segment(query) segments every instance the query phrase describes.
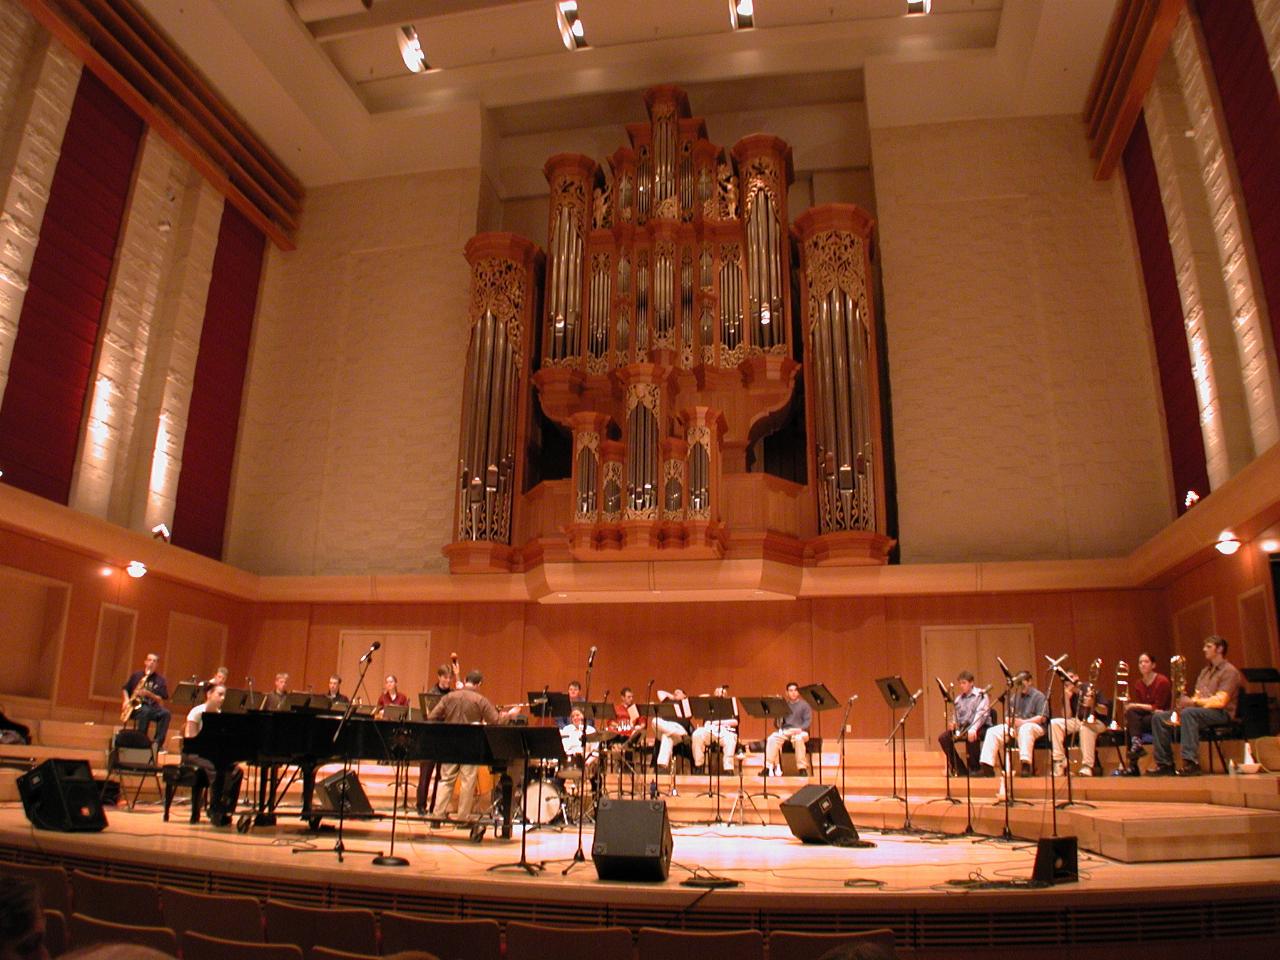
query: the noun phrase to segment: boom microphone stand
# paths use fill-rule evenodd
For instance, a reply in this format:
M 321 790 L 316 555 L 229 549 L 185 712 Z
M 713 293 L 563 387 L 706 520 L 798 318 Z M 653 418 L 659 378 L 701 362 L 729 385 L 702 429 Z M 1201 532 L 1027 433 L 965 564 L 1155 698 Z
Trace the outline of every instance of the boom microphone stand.
M 1067 676 L 1062 674 L 1063 686 L 1062 695 L 1063 707 L 1062 711 L 1063 721 L 1063 749 L 1065 764 L 1065 776 L 1067 788 L 1067 799 L 1060 803 L 1054 803 L 1053 827 L 1053 835 L 1057 837 L 1057 825 L 1056 810 L 1067 809 L 1073 806 L 1080 806 L 1093 809 L 1095 805 L 1082 801 L 1075 801 L 1073 795 L 1073 786 L 1067 726 L 1067 715 L 1078 718 L 1077 714 L 1071 711 L 1069 695 L 1067 691 Z M 1051 798 L 1056 802 L 1056 790 L 1052 789 L 1054 772 L 1051 764 Z M 1054 673 L 1060 673 L 1061 667 L 1056 664 L 1051 668 Z M 1053 677 L 1051 673 L 1050 682 L 1051 688 Z M 1083 688 L 1077 687 L 1078 694 Z M 1077 730 L 1077 742 L 1080 737 Z M 1050 737 L 1052 743 L 1052 731 Z M 1047 697 L 1046 702 L 1050 702 Z
M 1010 722 L 1015 678 L 1001 658 L 997 656 L 996 660 L 1005 678 L 1006 684 L 1006 691 L 1003 697 L 1004 731 L 1001 748 L 1002 758 L 1002 776 L 1005 795 L 1003 800 L 997 799 L 995 805 L 1005 805 L 1004 822 L 1001 839 L 1011 841 L 1015 839 L 1011 829 L 1010 818 L 1010 808 L 1016 804 L 1031 805 L 1026 801 L 1019 801 L 1014 798 L 1012 767 L 1008 754 L 1010 737 L 1012 732 Z
M 849 716 L 854 703 L 859 699 L 859 695 L 855 694 L 847 700 L 844 714 L 841 722 L 839 743 L 840 747 L 841 766 L 840 773 L 840 790 L 842 801 L 846 793 L 846 734 L 848 727 Z
M 903 763 L 903 788 L 904 820 L 903 830 L 909 832 L 913 830 L 910 817 L 905 724 L 923 693 L 922 687 L 910 696 L 908 706 L 888 739 L 884 742 L 887 746 L 898 738 L 899 731 L 902 735 Z
M 944 798 L 934 798 L 953 806 L 961 802 L 952 796 L 951 783 L 953 776 L 953 757 L 955 753 L 954 745 L 958 731 L 952 730 L 952 723 L 955 715 L 953 698 L 945 685 L 940 678 L 934 677 L 943 700 L 944 720 L 944 727 L 951 739 L 951 755 L 946 756 L 946 794 Z

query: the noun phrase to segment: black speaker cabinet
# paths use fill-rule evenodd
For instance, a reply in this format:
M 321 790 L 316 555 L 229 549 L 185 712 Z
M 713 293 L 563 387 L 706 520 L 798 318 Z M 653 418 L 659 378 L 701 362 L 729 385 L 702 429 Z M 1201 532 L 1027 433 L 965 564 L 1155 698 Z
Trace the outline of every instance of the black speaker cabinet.
M 318 813 L 338 814 L 343 801 L 343 784 L 344 774 L 340 772 L 331 775 L 317 783 L 313 809 Z M 357 775 L 347 772 L 345 776 L 346 780 L 346 804 L 344 817 L 369 817 L 373 815 L 373 811 Z
M 782 802 L 780 806 L 789 827 L 795 837 L 808 844 L 849 844 L 858 840 L 858 835 L 847 810 L 836 789 L 829 785 L 807 785 Z
M 1051 884 L 1078 882 L 1078 851 L 1077 838 L 1074 836 L 1041 838 L 1038 842 L 1037 852 L 1031 880 Z
M 20 777 L 17 782 L 25 814 L 34 826 L 41 829 L 69 832 L 101 832 L 107 824 L 100 797 L 98 785 L 94 782 L 88 761 L 50 759 Z
M 630 800 L 602 798 L 599 803 L 592 849 L 592 858 L 600 880 L 665 881 L 669 873 L 673 844 L 666 806 L 664 801 Z

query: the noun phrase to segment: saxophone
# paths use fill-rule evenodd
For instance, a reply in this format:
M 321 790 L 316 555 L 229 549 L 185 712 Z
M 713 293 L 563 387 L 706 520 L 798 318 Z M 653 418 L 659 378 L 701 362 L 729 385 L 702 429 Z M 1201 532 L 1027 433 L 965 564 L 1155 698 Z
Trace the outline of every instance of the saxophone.
M 132 717 L 134 713 L 142 704 L 144 699 L 142 693 L 153 674 L 151 671 L 145 672 L 131 693 L 129 700 L 122 707 L 120 718 L 121 723 L 127 723 Z
M 1127 662 L 1123 660 L 1119 660 L 1116 667 L 1112 706 L 1112 718 L 1108 728 L 1114 731 L 1120 729 L 1119 719 L 1123 710 L 1127 707 L 1129 700 L 1129 670 Z
M 1096 723 L 1096 717 L 1094 713 L 1094 707 L 1096 703 L 1096 693 L 1103 660 L 1098 658 L 1091 662 L 1087 681 L 1080 692 L 1080 709 L 1084 709 L 1088 704 L 1088 713 L 1085 722 L 1090 725 Z
M 1180 717 L 1177 709 L 1179 700 L 1185 694 L 1186 678 L 1186 658 L 1181 655 L 1173 655 L 1170 660 L 1170 676 L 1172 689 L 1171 704 L 1172 711 L 1167 723 L 1172 726 L 1180 725 Z

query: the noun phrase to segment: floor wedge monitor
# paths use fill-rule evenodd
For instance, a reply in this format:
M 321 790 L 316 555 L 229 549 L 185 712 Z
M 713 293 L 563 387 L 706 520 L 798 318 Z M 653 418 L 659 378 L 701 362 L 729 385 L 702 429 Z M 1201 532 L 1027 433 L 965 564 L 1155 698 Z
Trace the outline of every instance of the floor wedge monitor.
M 852 845 L 858 842 L 858 835 L 845 805 L 836 789 L 829 785 L 807 785 L 782 802 L 780 806 L 789 827 L 795 837 L 808 844 Z
M 107 824 L 101 801 L 100 786 L 94 782 L 88 761 L 79 760 L 49 759 L 20 777 L 17 782 L 25 814 L 32 824 L 39 829 L 69 832 L 94 832 L 103 830 Z
M 657 801 L 602 798 L 599 805 L 592 848 L 592 858 L 600 880 L 665 881 L 669 873 L 673 844 L 665 802 Z

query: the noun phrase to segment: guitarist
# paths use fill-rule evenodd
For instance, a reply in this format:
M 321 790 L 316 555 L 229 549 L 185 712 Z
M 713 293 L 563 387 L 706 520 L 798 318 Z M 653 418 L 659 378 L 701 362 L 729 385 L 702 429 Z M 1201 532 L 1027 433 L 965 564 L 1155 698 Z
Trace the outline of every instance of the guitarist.
M 171 713 L 164 705 L 169 696 L 166 679 L 157 672 L 159 657 L 156 653 L 148 653 L 144 661 L 143 668 L 132 673 L 122 686 L 122 722 L 135 721 L 137 730 L 145 735 L 151 723 L 155 723 L 154 741 L 159 752 L 163 747 L 170 723 Z

